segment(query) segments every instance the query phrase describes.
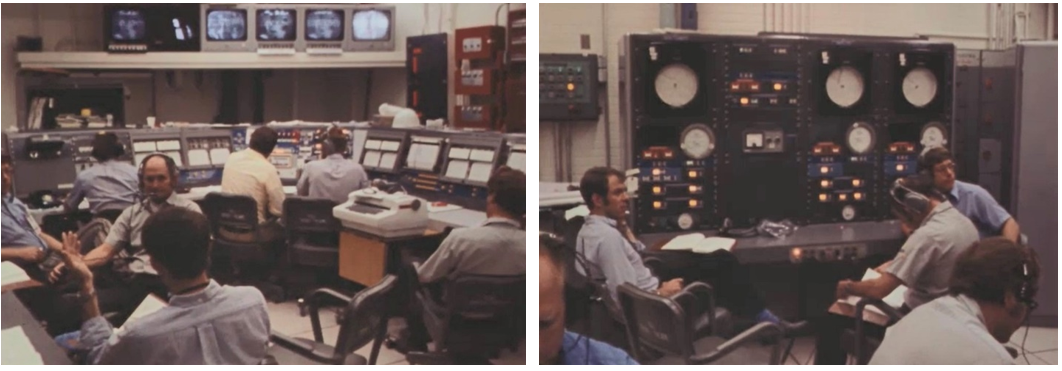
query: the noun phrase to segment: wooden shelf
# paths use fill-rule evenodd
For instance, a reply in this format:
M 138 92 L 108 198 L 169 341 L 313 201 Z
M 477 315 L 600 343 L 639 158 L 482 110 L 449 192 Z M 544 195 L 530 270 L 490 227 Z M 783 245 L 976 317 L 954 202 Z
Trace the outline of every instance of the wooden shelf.
M 400 49 L 393 52 L 352 52 L 339 55 L 309 55 L 305 53 L 296 53 L 292 55 L 261 55 L 251 52 L 153 52 L 141 54 L 116 54 L 104 52 L 20 52 L 17 57 L 20 67 L 24 69 L 213 69 L 280 69 L 333 68 L 405 68 L 405 55 Z

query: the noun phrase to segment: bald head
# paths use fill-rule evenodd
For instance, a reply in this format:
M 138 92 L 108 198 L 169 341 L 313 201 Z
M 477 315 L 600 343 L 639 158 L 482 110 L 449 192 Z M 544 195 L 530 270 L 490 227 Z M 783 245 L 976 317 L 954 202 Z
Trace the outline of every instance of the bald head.
M 156 155 L 147 159 L 143 166 L 143 174 L 141 180 L 141 187 L 146 196 L 156 203 L 162 203 L 172 196 L 177 184 L 177 169 L 170 166 L 165 155 Z

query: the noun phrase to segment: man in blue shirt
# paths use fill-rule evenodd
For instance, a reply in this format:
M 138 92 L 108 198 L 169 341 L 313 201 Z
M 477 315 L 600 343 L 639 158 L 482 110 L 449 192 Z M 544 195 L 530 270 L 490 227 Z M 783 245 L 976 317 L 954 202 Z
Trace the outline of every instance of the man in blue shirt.
M 11 159 L 7 156 L 3 156 L 2 169 L 3 178 L 2 223 L 2 236 L 0 236 L 0 253 L 3 261 L 11 261 L 26 269 L 43 260 L 49 247 L 57 247 L 61 245 L 59 241 L 42 232 L 34 219 L 30 216 L 27 206 L 14 196 L 12 192 L 13 182 Z M 30 273 L 34 272 L 31 268 Z
M 932 175 L 936 188 L 944 194 L 955 208 L 974 223 L 978 230 L 981 238 L 997 236 L 1003 236 L 1014 242 L 1020 242 L 1020 227 L 1013 217 L 983 188 L 977 185 L 956 180 L 954 157 L 948 150 L 939 146 L 928 151 L 920 158 L 918 171 Z
M 82 200 L 87 199 L 89 203 L 91 213 L 95 216 L 105 218 L 113 222 L 127 208 L 135 202 L 139 181 L 136 168 L 126 162 L 117 159 L 124 155 L 125 151 L 116 134 L 102 132 L 96 135 L 93 144 L 92 157 L 97 160 L 98 164 L 80 173 L 76 179 L 72 190 L 64 203 L 67 212 L 77 211 Z
M 607 344 L 565 330 L 564 274 L 562 254 L 563 243 L 547 235 L 540 235 L 540 315 L 540 365 L 638 365 L 635 361 L 624 351 Z
M 368 187 L 370 183 L 369 178 L 363 167 L 355 161 L 344 158 L 343 154 L 347 144 L 347 137 L 338 127 L 333 127 L 323 142 L 321 148 L 323 159 L 306 164 L 297 185 L 298 196 L 328 199 L 340 204 L 346 202 L 352 192 Z

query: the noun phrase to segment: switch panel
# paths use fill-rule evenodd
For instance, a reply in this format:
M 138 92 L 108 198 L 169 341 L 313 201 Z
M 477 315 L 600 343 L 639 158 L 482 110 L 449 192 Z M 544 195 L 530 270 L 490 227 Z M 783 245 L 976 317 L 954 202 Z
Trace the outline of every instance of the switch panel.
M 565 54 L 540 54 L 540 78 L 539 82 L 540 98 L 540 120 L 547 121 L 597 121 L 599 114 L 598 99 L 598 59 L 596 55 Z
M 744 132 L 744 147 L 743 151 L 746 153 L 779 153 L 784 152 L 784 132 L 781 130 L 752 130 Z

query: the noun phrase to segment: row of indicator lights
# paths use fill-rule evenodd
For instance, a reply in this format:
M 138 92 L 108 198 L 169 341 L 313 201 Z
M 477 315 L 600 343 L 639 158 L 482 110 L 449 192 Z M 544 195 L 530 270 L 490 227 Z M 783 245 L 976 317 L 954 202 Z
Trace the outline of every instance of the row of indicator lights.
M 860 192 L 852 193 L 852 200 L 857 201 L 861 201 L 865 199 L 865 195 Z M 832 198 L 830 194 L 823 193 L 818 196 L 820 202 L 828 202 L 832 200 Z M 841 193 L 836 196 L 838 196 L 838 201 L 848 201 L 848 193 Z
M 695 170 L 689 170 L 687 174 L 691 178 L 695 178 L 699 177 L 702 173 L 701 171 Z M 664 175 L 664 170 L 659 168 L 656 168 L 652 169 L 652 175 L 655 176 L 659 176 Z
M 674 152 L 670 150 L 663 151 L 657 150 L 647 150 L 643 152 L 643 158 L 650 159 L 670 159 L 674 157 Z
M 751 104 L 759 104 L 759 99 L 757 98 L 741 97 L 738 102 L 743 106 Z M 769 98 L 768 101 L 771 104 L 778 104 L 780 99 L 776 98 Z M 789 98 L 788 100 L 789 104 L 794 105 L 798 102 L 796 98 Z
M 736 82 L 731 82 L 730 87 L 731 91 L 739 91 L 744 90 L 759 91 L 761 87 L 759 83 L 744 83 L 740 81 Z M 786 85 L 782 83 L 774 83 L 772 86 L 774 91 L 781 91 L 785 89 Z
M 833 186 L 833 182 L 827 179 L 824 179 L 820 181 L 820 186 L 823 188 L 829 188 Z M 852 178 L 851 183 L 853 187 L 861 187 L 863 184 L 862 180 L 858 179 L 853 179 Z
M 692 199 L 687 201 L 690 208 L 702 208 L 704 204 L 701 200 Z M 666 209 L 666 203 L 662 201 L 653 201 L 653 208 L 657 210 Z
M 906 170 L 907 168 L 908 167 L 904 164 L 897 164 L 895 168 L 896 168 L 896 171 L 902 172 Z M 830 167 L 826 166 L 823 166 L 819 169 L 821 174 L 828 174 L 830 171 Z
M 655 195 L 664 195 L 666 191 L 665 187 L 659 186 L 652 186 L 652 193 Z M 703 187 L 696 185 L 689 185 L 689 192 L 694 194 L 698 194 L 703 191 Z

